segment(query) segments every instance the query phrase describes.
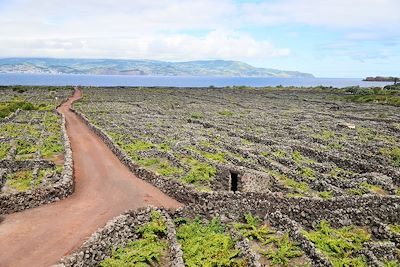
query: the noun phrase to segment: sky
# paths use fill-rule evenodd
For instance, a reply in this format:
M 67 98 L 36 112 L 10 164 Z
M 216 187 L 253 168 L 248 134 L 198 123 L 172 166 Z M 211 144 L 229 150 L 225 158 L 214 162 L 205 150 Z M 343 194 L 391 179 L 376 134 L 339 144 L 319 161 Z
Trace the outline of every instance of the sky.
M 311 73 L 318 77 L 360 77 L 382 75 L 400 76 L 400 0 L 268 0 L 264 1 L 236 0 L 75 0 L 0 0 L 0 57 L 110 58 L 127 59 L 146 59 L 176 61 L 215 59 L 240 60 L 255 66 L 299 71 Z

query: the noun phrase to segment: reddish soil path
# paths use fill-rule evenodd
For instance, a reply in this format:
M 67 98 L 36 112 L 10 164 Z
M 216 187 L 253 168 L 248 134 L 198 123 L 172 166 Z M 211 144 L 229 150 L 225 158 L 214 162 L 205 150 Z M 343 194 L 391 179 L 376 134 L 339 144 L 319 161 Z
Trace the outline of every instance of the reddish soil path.
M 15 266 L 48 266 L 54 264 L 62 257 L 80 246 L 97 228 L 101 227 L 110 219 L 129 209 L 133 209 L 149 205 L 177 208 L 180 204 L 149 184 L 138 178 L 127 169 L 99 138 L 73 113 L 69 109 L 72 102 L 80 98 L 81 92 L 77 90 L 73 96 L 58 109 L 66 116 L 68 135 L 70 139 L 73 153 L 75 180 L 75 192 L 67 199 L 40 207 L 4 216 L 4 220 L 0 224 L 0 267 Z

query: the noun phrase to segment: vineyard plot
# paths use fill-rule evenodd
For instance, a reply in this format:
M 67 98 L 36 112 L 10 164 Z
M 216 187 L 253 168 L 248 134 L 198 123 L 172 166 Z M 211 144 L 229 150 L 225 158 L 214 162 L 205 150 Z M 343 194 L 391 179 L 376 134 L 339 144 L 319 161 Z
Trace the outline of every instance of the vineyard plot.
M 304 89 L 292 90 L 230 89 L 136 88 L 85 88 L 83 99 L 75 104 L 75 109 L 85 115 L 89 121 L 107 133 L 120 148 L 136 163 L 169 179 L 175 179 L 200 191 L 229 191 L 233 189 L 244 192 L 279 192 L 288 197 L 316 197 L 326 199 L 342 196 L 355 197 L 366 195 L 399 195 L 400 176 L 399 161 L 400 114 L 397 107 L 371 103 L 365 104 L 345 102 L 338 91 L 320 91 Z M 237 174 L 237 181 L 232 185 L 232 174 Z

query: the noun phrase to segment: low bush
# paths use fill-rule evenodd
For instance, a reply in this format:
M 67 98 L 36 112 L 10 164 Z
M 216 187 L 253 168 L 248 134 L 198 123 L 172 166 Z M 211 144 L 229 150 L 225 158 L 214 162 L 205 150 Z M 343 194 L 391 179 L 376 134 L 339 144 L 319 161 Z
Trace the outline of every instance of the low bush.
M 166 252 L 167 244 L 166 240 L 162 240 L 166 237 L 167 231 L 165 220 L 159 212 L 153 211 L 151 215 L 151 221 L 144 226 L 139 228 L 137 231 L 140 237 L 138 240 L 132 241 L 129 242 L 126 247 L 121 247 L 113 250 L 111 257 L 106 259 L 100 263 L 100 267 L 139 266 L 161 266 L 161 258 Z
M 256 240 L 261 242 L 265 242 L 270 234 L 275 233 L 275 232 L 266 225 L 261 225 L 262 221 L 260 218 L 249 213 L 248 213 L 244 215 L 245 221 L 247 223 L 236 223 L 234 224 L 234 228 L 240 232 L 243 236 L 250 239 L 251 240 Z
M 204 116 L 202 113 L 198 112 L 195 112 L 191 113 L 191 118 L 198 119 L 202 119 Z
M 259 249 L 260 254 L 264 256 L 269 260 L 270 260 L 272 265 L 276 265 L 287 266 L 291 260 L 291 259 L 300 257 L 304 255 L 304 254 L 300 247 L 296 244 L 289 240 L 289 236 L 287 233 L 280 236 L 276 234 L 276 232 L 266 225 L 262 223 L 261 219 L 248 213 L 249 214 L 245 214 L 245 219 L 246 223 L 235 223 L 234 228 L 240 232 L 243 236 L 251 240 L 254 240 L 260 243 L 261 249 Z
M 217 113 L 223 116 L 233 116 L 234 114 L 235 113 L 229 110 L 224 110 L 220 111 Z
M 192 159 L 188 161 L 191 166 L 191 168 L 187 175 L 182 178 L 183 182 L 194 184 L 198 184 L 202 182 L 206 182 L 211 180 L 216 174 L 216 168 L 204 162 L 200 162 L 196 160 Z
M 300 248 L 298 245 L 290 241 L 288 233 L 287 233 L 280 237 L 276 236 L 269 237 L 263 244 L 264 245 L 271 244 L 266 250 L 260 250 L 260 253 L 269 259 L 273 265 L 280 265 L 287 266 L 292 258 L 297 258 L 303 256 L 304 252 Z
M 8 143 L 2 143 L 4 142 L 0 143 L 0 160 L 4 159 L 8 154 L 9 150 L 11 149 L 11 145 Z
M 17 190 L 18 191 L 25 191 L 31 188 L 31 183 L 33 179 L 33 174 L 31 170 L 27 170 L 25 171 L 21 171 L 9 174 L 7 177 L 7 185 L 12 188 Z
M 381 148 L 380 151 L 381 154 L 392 159 L 394 165 L 398 167 L 400 167 L 400 147 L 394 147 L 392 148 Z
M 215 266 L 234 267 L 247 266 L 246 260 L 238 258 L 240 251 L 234 248 L 234 241 L 231 236 L 225 233 L 225 228 L 218 219 L 215 218 L 209 223 L 204 224 L 198 219 L 191 221 L 180 220 L 180 225 L 177 229 L 177 238 L 182 247 L 184 261 L 186 266 L 190 267 L 205 266 Z
M 362 248 L 363 244 L 371 239 L 371 235 L 363 228 L 357 228 L 352 226 L 344 227 L 337 229 L 331 228 L 330 223 L 322 219 L 317 230 L 308 232 L 304 231 L 304 235 L 325 255 L 326 255 L 331 262 L 336 267 L 341 267 L 345 266 L 352 267 L 359 267 L 368 266 L 365 257 L 361 256 L 352 256 Z
M 33 110 L 37 109 L 32 103 L 24 101 L 18 100 L 16 100 L 16 101 L 0 103 L 0 118 L 4 118 L 8 116 L 14 112 L 18 109 L 25 110 Z

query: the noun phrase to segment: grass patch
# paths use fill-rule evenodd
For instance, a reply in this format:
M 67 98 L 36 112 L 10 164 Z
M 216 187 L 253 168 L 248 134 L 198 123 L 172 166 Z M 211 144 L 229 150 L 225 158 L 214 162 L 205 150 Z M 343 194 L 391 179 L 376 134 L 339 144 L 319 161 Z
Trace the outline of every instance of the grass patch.
M 211 180 L 216 174 L 217 171 L 216 168 L 204 162 L 200 162 L 194 159 L 190 159 L 187 161 L 191 166 L 191 168 L 187 175 L 182 178 L 183 181 L 187 183 L 194 184 L 198 184 L 202 182 L 206 182 Z
M 283 174 L 276 172 L 277 171 L 268 170 L 267 173 L 274 177 L 278 179 L 285 185 L 291 188 L 300 193 L 306 193 L 310 191 L 310 189 L 307 183 L 303 182 L 298 182 L 293 179 L 289 178 Z M 302 196 L 304 195 L 299 195 Z
M 327 141 L 333 139 L 335 136 L 336 135 L 335 132 L 329 130 L 325 130 L 321 133 L 316 133 L 311 135 L 311 137 L 325 141 Z
M 298 245 L 294 243 L 289 240 L 289 235 L 287 234 L 280 236 L 276 235 L 276 232 L 266 225 L 262 224 L 262 220 L 258 217 L 252 215 L 249 213 L 245 215 L 245 223 L 235 223 L 234 228 L 240 232 L 243 236 L 251 240 L 254 240 L 261 244 L 262 249 L 259 249 L 260 254 L 264 256 L 269 260 L 270 260 L 272 265 L 280 265 L 287 266 L 291 260 L 291 259 L 296 258 L 303 256 L 303 252 Z
M 328 258 L 335 267 L 350 266 L 359 267 L 368 266 L 365 258 L 361 256 L 352 256 L 362 248 L 363 244 L 371 239 L 371 235 L 365 230 L 361 228 L 357 228 L 352 226 L 344 227 L 337 229 L 331 228 L 330 223 L 322 219 L 317 230 L 308 232 L 304 231 L 304 235 Z
M 259 217 L 255 216 L 254 216 L 250 213 L 248 213 L 244 215 L 245 221 L 245 223 L 236 223 L 234 224 L 234 228 L 240 232 L 243 236 L 251 240 L 256 240 L 261 242 L 265 242 L 270 234 L 274 233 L 276 232 L 272 230 L 266 225 L 261 225 L 262 221 Z
M 62 153 L 64 150 L 64 148 L 60 140 L 60 137 L 58 136 L 48 136 L 43 140 L 43 144 L 40 149 L 41 155 L 46 158 L 50 158 L 51 157 L 55 154 Z
M 222 115 L 223 116 L 233 116 L 234 114 L 235 113 L 231 111 L 226 109 L 226 110 L 219 111 L 218 114 Z
M 383 263 L 384 267 L 400 267 L 400 262 L 397 260 L 385 260 Z
M 286 178 L 283 182 L 285 185 L 301 193 L 306 193 L 310 191 L 310 189 L 307 183 L 303 182 L 298 182 L 293 179 L 289 178 Z
M 25 191 L 31 188 L 31 183 L 33 179 L 33 175 L 32 170 L 27 170 L 25 171 L 21 171 L 13 173 L 7 175 L 7 185 L 12 188 L 18 191 Z
M 326 146 L 327 150 L 340 150 L 344 148 L 344 145 L 340 143 L 330 143 Z
M 40 186 L 42 184 L 44 177 L 54 172 L 54 170 L 50 168 L 46 168 L 48 169 L 42 169 L 38 172 L 38 176 L 36 180 L 35 179 L 34 187 L 36 188 Z
M 371 95 L 357 95 L 347 96 L 346 99 L 353 102 L 362 103 L 376 103 L 390 105 L 396 106 L 400 106 L 400 95 L 380 94 L 375 94 Z
M 269 151 L 264 151 L 260 153 L 261 156 L 262 154 L 262 156 L 267 158 L 271 156 L 272 153 Z
M 381 154 L 389 158 L 393 161 L 393 163 L 396 167 L 400 167 L 400 147 L 395 147 L 391 148 L 381 148 L 380 151 Z
M 211 160 L 223 163 L 226 162 L 225 155 L 223 152 L 212 153 L 204 151 L 199 151 L 198 149 L 199 154 L 200 154 L 204 157 Z
M 322 198 L 328 200 L 333 198 L 333 194 L 331 192 L 327 191 L 322 191 L 324 192 L 319 192 L 319 193 L 318 195 Z
M 196 119 L 202 119 L 204 117 L 203 113 L 199 112 L 194 112 L 190 114 L 191 118 Z
M 272 244 L 267 250 L 260 250 L 259 252 L 270 260 L 273 265 L 280 265 L 287 266 L 292 258 L 297 258 L 303 256 L 304 252 L 303 252 L 298 245 L 289 240 L 289 236 L 287 232 L 286 234 L 280 237 L 276 236 L 271 237 L 263 243 L 263 245 Z
M 2 143 L 4 142 L 0 143 L 0 160 L 5 159 L 7 157 L 8 153 L 11 148 L 11 145 L 8 143 Z
M 353 172 L 345 170 L 339 167 L 335 167 L 330 170 L 329 175 L 336 178 L 344 178 L 349 175 L 352 175 L 353 173 Z
M 302 198 L 306 195 L 304 195 L 300 193 L 287 193 L 285 196 L 289 198 Z
M 14 101 L 8 102 L 4 102 L 0 103 L 0 118 L 3 118 L 7 117 L 13 113 L 18 109 L 25 110 L 33 110 L 38 109 L 31 103 L 26 101 L 20 100 L 16 100 Z
M 151 214 L 151 221 L 147 224 L 137 230 L 137 234 L 141 237 L 137 240 L 129 242 L 126 247 L 122 247 L 115 249 L 113 249 L 111 257 L 104 260 L 100 263 L 100 267 L 139 266 L 161 266 L 161 257 L 166 253 L 167 243 L 164 239 L 165 239 L 167 232 L 167 228 L 165 222 L 165 220 L 159 212 L 153 211 Z
M 33 154 L 34 153 L 37 151 L 37 147 L 35 143 L 33 141 L 29 140 L 30 141 L 23 139 L 19 139 L 17 140 L 16 141 L 16 154 L 19 155 Z
M 315 180 L 317 178 L 314 172 L 314 170 L 308 167 L 301 167 L 300 169 L 299 167 L 298 174 L 300 175 L 311 180 Z
M 232 267 L 247 266 L 247 263 L 245 259 L 240 259 L 239 256 L 240 251 L 234 248 L 234 241 L 231 236 L 225 233 L 225 228 L 218 219 L 214 218 L 210 223 L 204 224 L 198 219 L 191 221 L 180 221 L 180 225 L 177 229 L 177 238 L 182 247 L 184 261 L 186 266 L 190 267 L 205 266 L 217 266 Z
M 358 196 L 362 196 L 366 193 L 362 190 L 360 189 L 350 188 L 352 189 L 348 189 L 347 192 L 353 195 Z
M 280 159 L 286 158 L 288 156 L 286 152 L 282 150 L 279 149 L 279 150 L 274 151 L 272 154 L 276 157 Z
M 303 157 L 301 153 L 298 151 L 294 151 L 292 154 L 292 159 L 298 164 L 302 162 L 303 161 Z
M 126 144 L 124 148 L 128 151 L 131 152 L 135 153 L 141 151 L 147 151 L 152 149 L 155 148 L 155 145 L 149 142 L 141 140 L 135 140 L 131 143 Z
M 392 224 L 388 225 L 388 226 L 391 232 L 395 233 L 400 235 L 400 225 L 398 224 Z
M 162 143 L 158 145 L 158 149 L 164 152 L 168 152 L 171 151 L 171 147 L 167 144 L 166 143 Z
M 140 158 L 137 162 L 141 165 L 145 167 L 149 167 L 153 170 L 159 174 L 163 176 L 171 176 L 177 174 L 182 174 L 183 170 L 172 165 L 167 161 L 166 160 L 162 160 L 159 158 Z
M 386 194 L 386 192 L 379 186 L 370 184 L 367 182 L 364 182 L 360 183 L 360 188 L 370 192 L 382 195 Z

